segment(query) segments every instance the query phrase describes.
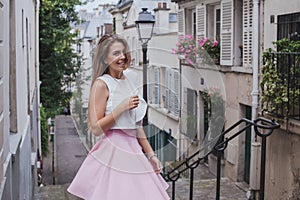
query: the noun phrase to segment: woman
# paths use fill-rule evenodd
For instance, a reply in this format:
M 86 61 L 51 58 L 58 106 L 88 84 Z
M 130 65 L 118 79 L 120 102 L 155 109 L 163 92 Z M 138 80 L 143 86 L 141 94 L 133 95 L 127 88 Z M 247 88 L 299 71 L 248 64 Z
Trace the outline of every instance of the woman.
M 88 119 L 91 132 L 96 136 L 103 136 L 91 150 L 68 189 L 69 192 L 84 199 L 93 200 L 164 200 L 170 198 L 166 192 L 168 185 L 160 175 L 161 169 L 161 164 L 149 143 L 141 125 L 141 122 L 146 112 L 147 105 L 136 93 L 136 75 L 126 70 L 130 64 L 131 59 L 127 42 L 123 39 L 116 35 L 104 35 L 99 41 L 94 59 L 92 84 L 90 92 L 88 114 Z

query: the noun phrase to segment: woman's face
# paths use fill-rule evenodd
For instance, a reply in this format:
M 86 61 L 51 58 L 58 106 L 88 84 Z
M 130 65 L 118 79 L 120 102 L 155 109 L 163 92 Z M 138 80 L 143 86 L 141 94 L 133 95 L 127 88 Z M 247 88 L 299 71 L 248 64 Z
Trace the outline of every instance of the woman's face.
M 125 46 L 120 42 L 115 42 L 110 46 L 107 57 L 106 62 L 109 66 L 109 70 L 110 70 L 117 73 L 120 72 L 121 72 L 126 69 L 127 66 L 126 61 L 127 61 L 125 53 Z

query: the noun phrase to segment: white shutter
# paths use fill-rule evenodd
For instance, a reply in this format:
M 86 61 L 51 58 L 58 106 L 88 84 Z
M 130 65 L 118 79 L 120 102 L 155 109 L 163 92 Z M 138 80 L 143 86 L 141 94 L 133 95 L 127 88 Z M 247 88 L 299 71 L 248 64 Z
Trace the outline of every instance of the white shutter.
M 197 5 L 196 8 L 196 33 L 197 39 L 201 38 L 205 38 L 206 36 L 206 5 Z
M 234 10 L 233 0 L 222 0 L 221 5 L 221 60 L 221 65 L 225 65 L 232 66 L 233 64 L 233 18 Z
M 153 102 L 153 93 L 152 95 L 153 87 L 153 79 L 152 81 L 153 74 L 152 76 L 153 70 L 152 70 L 153 68 L 152 67 L 148 67 L 147 70 L 148 74 L 147 72 L 147 89 L 148 103 L 152 104 Z
M 172 111 L 171 109 L 172 114 L 176 115 L 174 116 L 179 116 L 179 74 L 178 70 L 172 70 Z
M 178 14 L 178 35 L 185 35 L 185 14 L 184 9 L 179 9 Z
M 252 45 L 253 25 L 253 4 L 253 0 L 243 0 L 243 66 L 246 67 L 251 67 L 252 65 Z
M 155 76 L 154 91 L 154 104 L 155 104 L 159 105 L 160 103 L 160 68 L 156 67 L 154 69 Z
M 165 102 L 166 100 L 165 105 L 166 108 L 169 112 L 170 106 L 170 88 L 169 90 L 170 86 L 170 69 L 168 68 L 166 68 L 165 77 L 166 86 L 165 89 L 166 97 Z

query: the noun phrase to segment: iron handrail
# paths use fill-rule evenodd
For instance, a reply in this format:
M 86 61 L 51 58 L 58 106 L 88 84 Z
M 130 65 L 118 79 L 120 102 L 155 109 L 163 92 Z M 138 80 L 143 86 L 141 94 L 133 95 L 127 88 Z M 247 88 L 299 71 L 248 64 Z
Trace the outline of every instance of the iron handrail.
M 228 138 L 221 142 L 217 142 L 211 150 L 203 157 L 198 157 L 193 163 L 189 164 L 190 160 L 196 157 L 203 149 L 203 148 L 197 151 L 189 157 L 185 159 L 182 163 L 163 175 L 164 179 L 168 182 L 172 182 L 172 200 L 175 200 L 175 183 L 180 177 L 182 173 L 189 169 L 191 170 L 190 185 L 190 200 L 194 199 L 193 198 L 193 173 L 195 168 L 199 165 L 200 161 L 210 154 L 215 150 L 219 151 L 218 152 L 218 159 L 217 180 L 216 199 L 218 200 L 220 195 L 220 167 L 221 157 L 219 152 L 221 152 L 225 150 L 227 146 L 229 141 L 233 139 L 243 132 L 249 127 L 254 126 L 255 133 L 262 138 L 262 158 L 263 162 L 261 162 L 262 169 L 261 178 L 261 187 L 260 196 L 261 200 L 264 199 L 264 183 L 265 153 L 266 137 L 272 134 L 273 130 L 279 128 L 280 126 L 276 121 L 260 117 L 253 121 L 245 118 L 241 119 L 226 130 L 220 134 L 220 137 L 224 136 L 242 123 L 246 123 L 246 126 Z M 265 133 L 261 133 L 258 129 L 270 130 Z M 186 166 L 183 168 L 181 167 Z

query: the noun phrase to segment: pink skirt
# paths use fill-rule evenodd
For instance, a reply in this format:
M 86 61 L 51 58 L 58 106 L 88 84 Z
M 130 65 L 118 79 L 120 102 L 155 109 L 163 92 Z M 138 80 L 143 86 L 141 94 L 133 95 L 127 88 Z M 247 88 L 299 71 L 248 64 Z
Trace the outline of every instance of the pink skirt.
M 170 199 L 166 191 L 169 186 L 161 176 L 161 175 L 154 172 L 153 168 L 146 157 L 143 153 L 135 135 L 136 131 L 134 130 L 117 130 L 109 130 L 102 139 L 100 139 L 89 153 L 87 157 L 84 161 L 68 189 L 69 192 L 81 198 L 89 200 L 166 200 Z

